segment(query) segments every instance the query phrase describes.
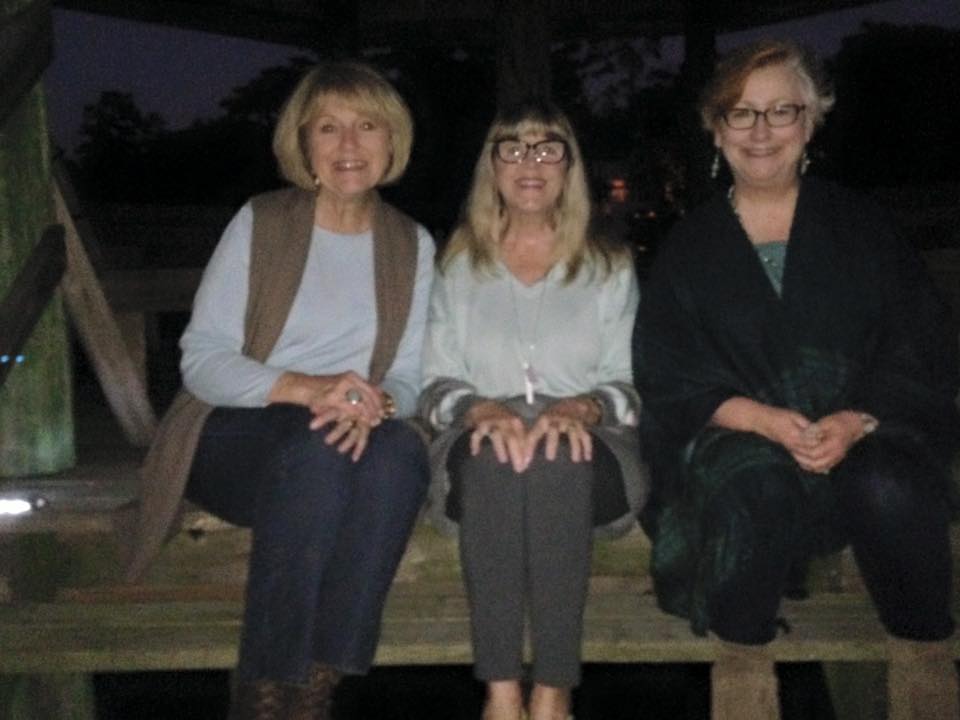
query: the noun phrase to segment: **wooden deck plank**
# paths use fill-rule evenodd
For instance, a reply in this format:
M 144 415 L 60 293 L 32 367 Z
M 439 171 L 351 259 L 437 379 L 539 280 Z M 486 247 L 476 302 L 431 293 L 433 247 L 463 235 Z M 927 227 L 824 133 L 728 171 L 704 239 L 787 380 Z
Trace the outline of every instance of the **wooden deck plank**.
M 170 543 L 141 585 L 122 585 L 115 567 L 117 536 L 111 532 L 115 515 L 128 507 L 135 489 L 135 457 L 121 462 L 84 466 L 56 478 L 29 478 L 0 485 L 4 494 L 16 489 L 44 496 L 49 503 L 31 518 L 13 525 L 6 518 L 0 528 L 14 538 L 25 533 L 55 530 L 74 570 L 53 601 L 0 607 L 0 674 L 230 668 L 236 662 L 249 534 L 198 511 L 188 512 L 184 528 Z M 621 539 L 596 543 L 590 596 L 585 613 L 584 660 L 588 662 L 659 663 L 712 662 L 718 647 L 714 639 L 693 636 L 686 622 L 657 610 L 647 570 L 649 543 L 639 530 Z M 468 610 L 460 579 L 457 543 L 420 522 L 409 545 L 389 597 L 376 663 L 383 665 L 471 663 Z M 883 662 L 886 651 L 885 635 L 864 593 L 821 593 L 804 602 L 785 602 L 782 614 L 792 630 L 772 643 L 770 650 L 779 662 L 831 661 Z M 955 642 L 955 656 L 960 658 L 960 641 Z
M 206 600 L 198 602 L 102 603 L 46 603 L 0 608 L 0 673 L 135 671 L 139 670 L 228 668 L 234 666 L 243 606 L 239 600 Z M 710 637 L 694 637 L 685 621 L 659 612 L 649 594 L 611 589 L 592 593 L 585 613 L 584 660 L 590 662 L 636 662 L 659 663 L 710 662 L 716 658 L 718 644 Z M 769 645 L 772 655 L 780 662 L 835 661 L 883 661 L 886 656 L 885 634 L 866 598 L 825 594 L 800 602 L 785 602 L 782 614 L 792 629 Z M 429 596 L 395 587 L 388 601 L 376 663 L 384 665 L 470 663 L 468 608 L 460 588 L 440 586 Z M 960 639 L 954 643 L 955 656 L 960 658 Z

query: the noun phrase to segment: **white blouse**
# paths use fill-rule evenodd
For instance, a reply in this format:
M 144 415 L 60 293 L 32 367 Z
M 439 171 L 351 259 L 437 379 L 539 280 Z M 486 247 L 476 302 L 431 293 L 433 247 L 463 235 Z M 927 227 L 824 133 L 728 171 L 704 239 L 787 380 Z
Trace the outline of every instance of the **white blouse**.
M 526 394 L 529 379 L 536 394 L 564 397 L 591 392 L 604 393 L 616 409 L 619 423 L 636 424 L 634 408 L 615 383 L 632 383 L 631 335 L 640 293 L 632 264 L 625 260 L 605 276 L 601 270 L 586 264 L 572 283 L 565 283 L 566 266 L 558 265 L 531 287 L 520 282 L 500 263 L 492 271 L 472 270 L 466 253 L 461 253 L 436 277 L 431 298 L 423 364 L 424 387 L 443 377 L 467 382 L 470 387 L 451 390 L 432 410 L 430 419 L 437 428 L 450 424 L 455 403 L 467 393 L 496 399 Z

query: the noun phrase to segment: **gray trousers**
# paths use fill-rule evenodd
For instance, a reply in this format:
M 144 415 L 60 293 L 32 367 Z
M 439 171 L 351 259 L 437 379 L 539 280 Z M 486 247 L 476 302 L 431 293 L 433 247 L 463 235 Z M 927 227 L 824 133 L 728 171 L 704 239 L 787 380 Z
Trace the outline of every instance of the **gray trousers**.
M 588 589 L 591 559 L 594 504 L 609 496 L 614 503 L 623 497 L 622 479 L 614 457 L 602 443 L 595 441 L 592 463 L 572 463 L 566 445 L 562 442 L 556 461 L 547 461 L 540 452 L 525 472 L 517 475 L 509 465 L 498 462 L 487 440 L 476 458 L 469 455 L 467 432 L 453 447 L 448 464 L 452 488 L 448 512 L 455 512 L 460 523 L 460 553 L 470 607 L 475 676 L 482 681 L 518 679 L 522 676 L 524 622 L 528 612 L 533 659 L 532 681 L 556 687 L 573 687 L 579 683 L 583 614 Z M 609 484 L 610 493 L 596 491 Z

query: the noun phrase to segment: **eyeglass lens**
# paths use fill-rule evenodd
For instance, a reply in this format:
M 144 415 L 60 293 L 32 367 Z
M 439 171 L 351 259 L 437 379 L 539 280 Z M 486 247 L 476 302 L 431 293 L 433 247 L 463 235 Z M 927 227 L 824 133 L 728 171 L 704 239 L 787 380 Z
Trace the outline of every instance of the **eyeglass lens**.
M 733 129 L 748 129 L 754 127 L 761 116 L 770 127 L 782 127 L 790 125 L 796 122 L 801 111 L 805 109 L 805 105 L 789 104 L 783 104 L 761 111 L 750 108 L 736 107 L 724 113 L 724 120 Z
M 557 140 L 546 140 L 531 144 L 518 140 L 502 140 L 496 143 L 497 156 L 503 161 L 510 163 L 521 163 L 530 153 L 536 162 L 548 163 L 556 163 L 562 161 L 566 155 L 566 146 L 564 142 Z

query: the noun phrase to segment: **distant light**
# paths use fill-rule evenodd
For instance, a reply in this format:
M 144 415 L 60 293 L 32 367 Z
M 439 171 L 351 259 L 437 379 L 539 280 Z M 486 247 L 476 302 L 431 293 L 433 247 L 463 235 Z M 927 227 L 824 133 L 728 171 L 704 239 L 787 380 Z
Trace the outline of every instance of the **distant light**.
M 620 203 L 625 203 L 627 200 L 629 195 L 629 191 L 626 180 L 622 178 L 612 178 L 609 182 L 610 189 L 609 192 L 609 197 L 611 202 Z
M 25 514 L 31 512 L 34 506 L 30 501 L 21 498 L 13 499 L 4 499 L 0 498 L 0 516 L 16 516 Z

